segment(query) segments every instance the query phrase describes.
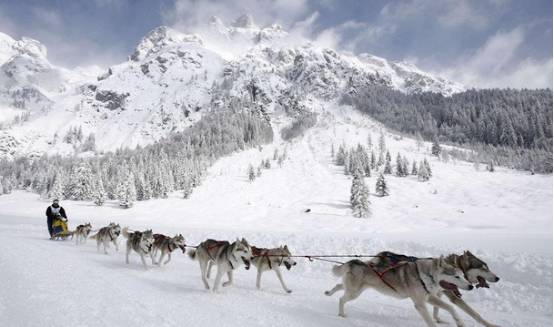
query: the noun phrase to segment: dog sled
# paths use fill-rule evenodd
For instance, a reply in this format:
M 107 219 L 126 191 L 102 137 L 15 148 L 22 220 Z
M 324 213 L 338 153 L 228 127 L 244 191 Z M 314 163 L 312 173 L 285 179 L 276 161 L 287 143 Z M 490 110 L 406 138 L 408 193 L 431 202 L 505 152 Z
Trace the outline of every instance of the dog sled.
M 64 240 L 71 236 L 71 233 L 68 228 L 67 219 L 63 217 L 60 216 L 53 219 L 52 226 L 52 239 Z

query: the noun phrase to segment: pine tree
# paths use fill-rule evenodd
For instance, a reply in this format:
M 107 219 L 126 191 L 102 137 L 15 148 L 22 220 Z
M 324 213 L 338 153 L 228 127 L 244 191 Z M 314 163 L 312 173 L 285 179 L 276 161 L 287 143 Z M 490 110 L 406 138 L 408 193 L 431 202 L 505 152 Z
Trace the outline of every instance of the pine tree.
M 437 136 L 434 137 L 436 138 L 434 138 L 431 150 L 432 155 L 437 156 L 437 157 L 440 155 L 441 151 L 441 147 Z
M 388 196 L 389 194 L 388 188 L 386 183 L 384 175 L 381 173 L 378 178 L 376 184 L 376 194 L 381 197 Z
M 403 161 L 401 156 L 400 153 L 398 153 L 396 159 L 396 171 L 395 173 L 397 177 L 403 177 L 407 175 L 407 174 L 404 169 Z
M 419 167 L 418 176 L 418 180 L 424 182 L 429 180 L 430 179 L 430 175 L 426 165 L 425 162 L 420 162 Z
M 101 206 L 104 204 L 105 198 L 105 192 L 102 180 L 100 176 L 96 176 L 96 182 L 95 193 L 93 197 L 94 198 L 94 202 L 97 206 Z
M 432 175 L 432 171 L 429 163 L 425 157 L 423 162 L 425 166 L 429 176 L 430 178 Z
M 391 164 L 390 160 L 386 160 L 384 170 L 384 174 L 392 174 L 392 171 Z
M 369 191 L 365 183 L 361 174 L 357 173 L 354 177 L 352 181 L 351 192 L 351 205 L 353 212 L 354 216 L 360 218 L 368 216 L 370 212 L 369 207 L 370 204 L 369 199 Z
M 409 163 L 408 159 L 404 156 L 403 155 L 402 162 L 402 167 L 404 175 L 404 177 L 409 175 Z
M 256 172 L 256 177 L 260 177 L 262 174 L 262 165 L 261 165 L 257 167 Z
M 336 155 L 335 163 L 340 166 L 345 165 L 346 156 L 347 156 L 345 147 L 344 145 L 340 145 Z
M 54 181 L 49 193 L 49 198 L 52 199 L 57 199 L 61 200 L 64 199 L 64 179 L 63 174 L 61 170 L 60 170 L 56 173 Z M 7 185 L 4 185 L 4 189 L 5 187 Z
M 273 156 L 273 160 L 275 161 L 277 160 L 279 156 L 278 149 L 275 149 L 274 152 Z
M 70 177 L 65 189 L 65 193 L 66 197 L 72 200 L 89 200 L 92 198 L 94 187 L 92 172 L 90 168 L 87 164 L 82 164 L 76 167 L 75 167 Z
M 256 173 L 252 164 L 250 164 L 247 171 L 248 179 L 251 183 L 252 182 L 254 181 L 256 177 Z
M 372 138 L 371 133 L 368 133 L 367 144 L 369 151 L 372 151 L 373 148 L 371 147 L 373 146 L 372 142 Z
M 271 167 L 271 163 L 269 158 L 267 158 L 264 163 L 264 168 L 266 169 L 270 169 Z
M 332 144 L 331 147 L 331 157 L 334 158 L 335 158 L 335 151 L 334 144 Z
M 414 160 L 412 164 L 412 168 L 411 175 L 418 175 L 418 170 L 416 161 Z
M 383 152 L 380 152 L 379 155 L 377 163 L 377 167 L 381 167 L 384 163 L 384 161 Z

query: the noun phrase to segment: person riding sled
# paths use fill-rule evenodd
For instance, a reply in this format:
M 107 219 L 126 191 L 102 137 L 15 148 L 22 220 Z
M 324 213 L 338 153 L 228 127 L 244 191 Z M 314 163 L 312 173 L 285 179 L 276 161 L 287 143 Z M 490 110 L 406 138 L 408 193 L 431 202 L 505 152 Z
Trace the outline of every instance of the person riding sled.
M 54 199 L 52 204 L 46 210 L 47 222 L 49 234 L 51 239 L 54 239 L 56 237 L 63 236 L 67 231 L 67 216 L 64 208 L 59 205 L 59 199 Z

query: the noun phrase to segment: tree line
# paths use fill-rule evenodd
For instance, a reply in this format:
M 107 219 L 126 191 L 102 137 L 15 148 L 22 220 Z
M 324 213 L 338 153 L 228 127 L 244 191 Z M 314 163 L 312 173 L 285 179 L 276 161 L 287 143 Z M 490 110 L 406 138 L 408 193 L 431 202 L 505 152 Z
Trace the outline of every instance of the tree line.
M 484 163 L 494 159 L 499 164 L 519 169 L 523 169 L 546 173 L 552 173 L 552 91 L 548 89 L 531 90 L 495 89 L 470 90 L 447 97 L 437 93 L 406 94 L 386 87 L 356 88 L 348 86 L 349 91 L 342 98 L 342 103 L 351 105 L 357 109 L 370 115 L 386 126 L 401 132 L 422 137 L 427 140 L 437 139 L 441 142 L 460 144 L 479 152 L 479 156 Z
M 121 207 L 131 207 L 134 201 L 168 197 L 169 192 L 183 189 L 183 197 L 188 198 L 194 187 L 199 185 L 206 170 L 214 161 L 235 151 L 239 151 L 271 142 L 273 138 L 273 131 L 266 119 L 256 112 L 234 112 L 227 110 L 207 113 L 195 124 L 182 132 L 176 133 L 151 145 L 134 149 L 123 149 L 100 156 L 96 155 L 88 158 L 52 156 L 47 155 L 37 158 L 20 158 L 10 161 L 6 160 L 0 161 L 0 183 L 11 188 L 27 189 L 39 193 L 45 197 L 78 200 L 92 200 L 100 206 L 106 199 L 119 200 Z

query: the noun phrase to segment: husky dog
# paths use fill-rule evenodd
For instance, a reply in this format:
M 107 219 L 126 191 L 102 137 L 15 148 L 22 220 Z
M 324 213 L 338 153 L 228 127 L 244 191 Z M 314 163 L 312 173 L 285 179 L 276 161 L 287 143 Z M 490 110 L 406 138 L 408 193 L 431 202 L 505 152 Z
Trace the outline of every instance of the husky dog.
M 501 280 L 495 274 L 490 271 L 487 264 L 468 251 L 464 251 L 462 255 L 451 254 L 444 259 L 449 264 L 454 266 L 462 271 L 466 280 L 477 288 L 489 288 L 488 282 L 495 283 Z M 438 294 L 439 298 L 443 294 L 447 296 L 448 299 L 478 322 L 487 327 L 493 327 L 497 326 L 488 322 L 484 319 L 475 311 L 460 297 L 459 292 L 457 293 L 451 290 L 443 290 Z M 435 305 L 433 312 L 433 318 L 439 323 L 443 322 L 438 317 L 439 308 Z
M 121 232 L 121 228 L 119 224 L 116 224 L 112 222 L 107 226 L 102 228 L 94 235 L 89 238 L 97 240 L 97 250 L 100 251 L 100 245 L 103 244 L 104 248 L 104 253 L 108 255 L 107 249 L 109 246 L 109 242 L 112 242 L 114 245 L 117 252 L 119 250 L 118 246 L 117 239 Z
M 162 260 L 167 253 L 168 258 L 164 265 L 170 262 L 171 258 L 171 254 L 175 249 L 180 248 L 185 254 L 185 240 L 183 236 L 179 234 L 171 238 L 168 236 L 161 234 L 154 234 L 153 236 L 154 240 L 152 250 L 152 264 L 155 264 L 161 265 Z M 155 258 L 155 257 L 160 250 L 160 256 L 156 264 Z
M 140 255 L 143 264 L 145 269 L 147 269 L 147 265 L 144 257 L 150 255 L 151 255 L 152 245 L 154 241 L 152 230 L 147 230 L 142 232 L 138 231 L 130 232 L 127 226 L 122 231 L 123 237 L 127 238 L 126 249 L 126 263 L 129 264 L 129 257 L 131 250 L 133 250 Z
M 202 280 L 206 289 L 210 289 L 208 282 L 209 272 L 212 263 L 218 267 L 217 272 L 213 287 L 213 291 L 218 291 L 223 274 L 227 273 L 228 277 L 228 281 L 222 284 L 225 287 L 231 285 L 233 281 L 233 270 L 237 268 L 242 262 L 247 270 L 250 268 L 250 261 L 252 257 L 252 253 L 251 248 L 247 241 L 243 238 L 232 243 L 225 241 L 220 241 L 209 239 L 199 244 L 196 250 L 192 250 L 188 252 L 189 257 L 193 260 L 197 258 L 200 266 Z
M 87 224 L 80 225 L 76 227 L 75 231 L 72 232 L 72 237 L 76 238 L 75 239 L 76 245 L 80 244 L 81 243 L 86 243 L 86 241 L 92 229 L 92 227 L 90 223 L 85 223 Z
M 270 249 L 258 248 L 253 246 L 251 247 L 253 256 L 252 263 L 257 269 L 257 275 L 256 286 L 259 290 L 261 287 L 261 278 L 263 271 L 274 270 L 285 292 L 290 293 L 292 292 L 285 284 L 281 274 L 280 267 L 283 265 L 289 270 L 297 264 L 291 257 L 291 254 L 286 244 L 284 247 Z
M 343 282 L 337 285 L 332 289 L 324 293 L 329 296 L 340 290 L 345 290 L 339 301 L 339 316 L 345 317 L 344 308 L 345 303 L 355 299 L 367 288 L 372 288 L 383 294 L 401 299 L 410 298 L 413 302 L 416 309 L 428 326 L 437 327 L 426 307 L 426 302 L 448 311 L 452 315 L 458 327 L 464 326 L 463 322 L 454 310 L 452 306 L 442 301 L 438 296 L 440 289 L 455 290 L 459 289 L 470 290 L 474 287 L 463 278 L 462 272 L 454 266 L 448 264 L 443 257 L 419 259 L 411 257 L 409 261 L 400 261 L 396 265 L 383 270 L 378 266 L 382 259 L 379 255 L 375 259 L 365 262 L 358 260 L 352 260 L 340 265 L 334 266 L 332 270 L 335 275 L 342 278 Z

